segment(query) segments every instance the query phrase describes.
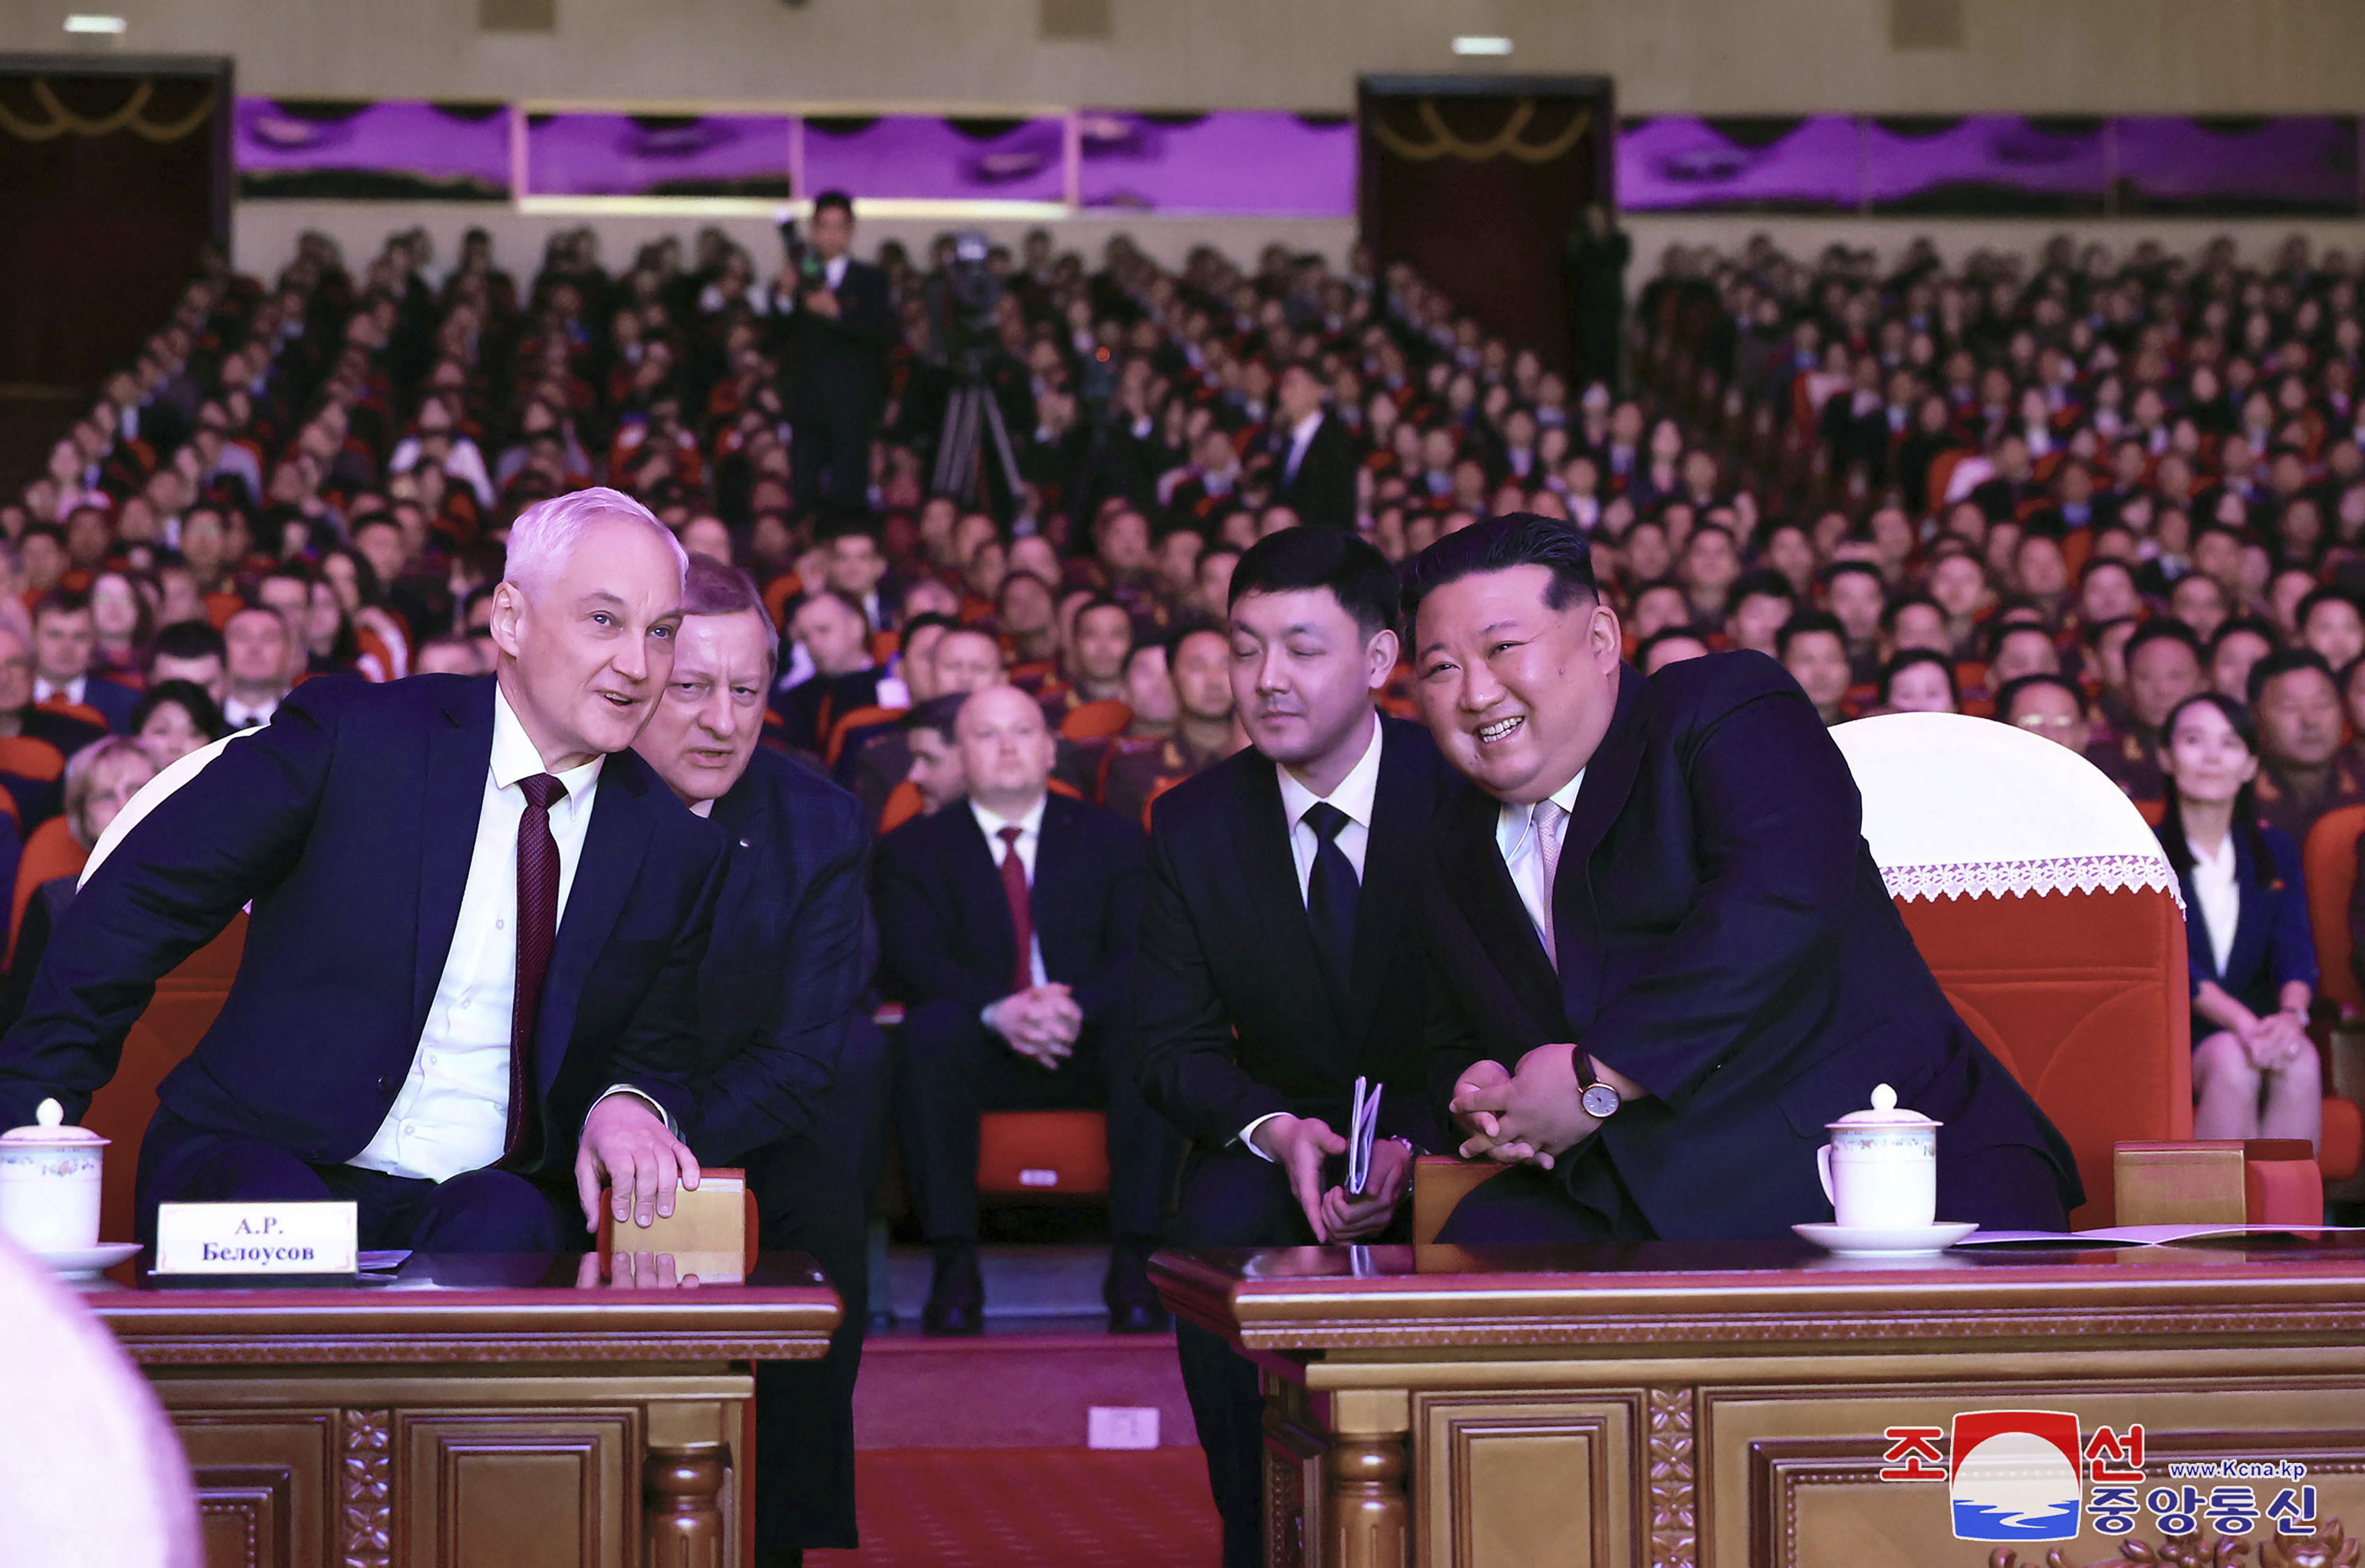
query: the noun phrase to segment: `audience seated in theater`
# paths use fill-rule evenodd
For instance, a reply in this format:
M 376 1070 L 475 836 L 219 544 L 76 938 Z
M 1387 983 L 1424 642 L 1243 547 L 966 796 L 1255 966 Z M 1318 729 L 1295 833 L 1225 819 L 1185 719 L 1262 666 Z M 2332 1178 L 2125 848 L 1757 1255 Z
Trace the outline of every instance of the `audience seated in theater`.
M 1684 627 L 1667 627 L 1645 639 L 1637 650 L 1634 662 L 1644 676 L 1654 675 L 1669 665 L 1687 659 L 1703 656 L 1712 651 L 1707 642 L 1695 633 Z
M 880 842 L 876 882 L 883 991 L 906 1007 L 895 1078 L 901 1145 L 917 1220 L 936 1260 L 923 1325 L 938 1335 L 981 1332 L 984 1286 L 977 1265 L 979 1114 L 995 1109 L 1105 1108 L 1111 1176 L 1110 1223 L 1115 1239 L 1104 1289 L 1113 1328 L 1154 1331 L 1162 1315 L 1147 1278 L 1178 1155 L 1172 1137 L 1141 1101 L 1131 999 L 1145 858 L 1139 824 L 1048 791 L 1056 743 L 1036 702 L 1014 688 L 992 685 L 971 694 L 957 722 L 969 800 L 897 828 Z
M 943 694 L 970 693 L 1001 682 L 1003 674 L 999 644 L 990 633 L 967 626 L 942 627 L 926 648 L 925 676 L 911 644 L 902 665 L 905 684 L 914 702 Z M 877 822 L 894 786 L 909 774 L 909 756 L 905 737 L 895 716 L 882 716 L 875 723 L 848 732 L 837 761 L 835 776 L 863 801 L 869 822 Z
M 63 778 L 62 824 L 75 847 L 85 857 L 128 801 L 159 769 L 140 742 L 128 735 L 113 735 L 83 749 L 68 764 Z M 10 953 L 6 985 L 0 987 L 0 1032 L 13 1026 L 22 1014 L 36 972 L 78 883 L 79 870 L 40 882 L 25 906 Z
M 2254 789 L 2259 817 L 2297 844 L 2303 843 L 2309 828 L 2327 811 L 2365 801 L 2365 773 L 2342 744 L 2345 714 L 2337 682 L 2322 655 L 2305 646 L 2269 653 L 2248 672 L 2249 703 L 2256 728 L 2259 767 Z
M 1733 581 L 1730 592 L 1731 610 L 1721 622 L 1728 647 L 1775 655 L 1778 631 L 1799 609 L 1798 594 L 1788 577 L 1769 567 L 1743 574 Z
M 85 594 L 63 588 L 52 589 L 35 604 L 32 616 L 35 662 L 34 702 L 96 714 L 110 731 L 122 733 L 138 695 L 130 688 L 94 674 L 97 632 L 91 601 Z
M 2249 673 L 2262 658 L 2277 648 L 2279 638 L 2270 622 L 2252 617 L 2236 617 L 2223 622 L 2208 643 L 2208 689 L 2240 702 L 2247 702 Z
M 219 631 L 202 621 L 174 622 L 163 626 L 155 636 L 147 671 L 151 684 L 180 679 L 199 686 L 219 706 L 228 696 L 227 646 Z
M 874 1031 L 857 1008 L 877 948 L 864 886 L 869 839 L 856 800 L 805 765 L 758 745 L 779 640 L 753 580 L 709 555 L 689 556 L 669 681 L 633 748 L 686 806 L 721 826 L 731 844 L 710 944 L 698 970 L 701 1058 L 682 1135 L 703 1165 L 745 1167 L 766 1249 L 804 1252 L 818 1260 L 846 1305 L 824 1360 L 757 1366 L 757 1546 L 767 1554 L 856 1545 L 852 1397 L 868 1314 L 862 1139 L 874 1120 L 862 1094 L 879 1081 Z
M 226 736 L 230 731 L 213 700 L 203 688 L 185 680 L 174 679 L 152 682 L 140 698 L 127 722 L 127 733 L 140 744 L 157 772 L 187 755 Z
M 1237 719 L 1230 648 L 1224 632 L 1200 625 L 1182 632 L 1172 639 L 1167 658 L 1175 719 L 1167 734 L 1121 741 L 1111 750 L 1102 775 L 1102 801 L 1108 809 L 1136 823 L 1160 790 L 1195 775 L 1239 751 L 1245 743 Z
M 303 659 L 302 648 L 283 613 L 257 604 L 232 613 L 221 631 L 227 655 L 224 663 L 226 689 L 222 704 L 223 717 L 234 732 L 268 723 L 291 689 Z
M 2214 692 L 2183 700 L 2171 713 L 2163 754 L 2167 795 L 2158 835 L 2180 880 L 2185 903 L 2192 991 L 2194 1137 L 2203 1138 L 2288 1137 L 2318 1140 L 2321 1117 L 2320 1060 L 2305 1029 L 2318 972 L 2308 917 L 2299 846 L 2286 833 L 2261 821 L 2253 791 L 2261 766 L 2259 734 L 2239 703 Z
M 910 758 L 906 778 L 919 796 L 920 814 L 932 814 L 965 798 L 967 782 L 956 723 L 969 694 L 957 692 L 928 699 L 907 711 L 899 721 Z
M 1850 718 L 1844 706 L 1852 683 L 1846 633 L 1838 616 L 1823 611 L 1801 611 L 1784 623 L 1777 636 L 1777 657 L 1813 704 L 1820 718 L 1828 726 Z
M 900 707 L 906 704 L 879 702 L 879 689 L 886 674 L 874 665 L 869 647 L 870 629 L 859 604 L 838 591 L 825 589 L 807 596 L 796 604 L 788 620 L 788 633 L 812 671 L 805 678 L 776 695 L 772 710 L 779 718 L 781 739 L 795 749 L 818 753 L 826 738 L 816 728 L 824 704 L 836 715 L 872 706 Z
M 2074 682 L 2056 674 L 2037 673 L 2020 677 L 2004 684 L 1996 695 L 1994 718 L 2083 755 L 2091 741 L 2090 711 L 2083 690 Z

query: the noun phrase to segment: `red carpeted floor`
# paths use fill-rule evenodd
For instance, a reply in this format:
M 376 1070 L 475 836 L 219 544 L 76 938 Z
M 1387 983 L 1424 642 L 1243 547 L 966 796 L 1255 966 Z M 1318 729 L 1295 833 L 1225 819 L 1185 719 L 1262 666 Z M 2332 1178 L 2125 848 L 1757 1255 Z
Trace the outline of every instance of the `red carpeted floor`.
M 807 1552 L 809 1568 L 1215 1568 L 1220 1558 L 1219 1530 L 1200 1449 L 1180 1446 L 1133 1451 L 1046 1449 L 885 1450 L 858 1451 L 857 1461 L 862 1550 Z

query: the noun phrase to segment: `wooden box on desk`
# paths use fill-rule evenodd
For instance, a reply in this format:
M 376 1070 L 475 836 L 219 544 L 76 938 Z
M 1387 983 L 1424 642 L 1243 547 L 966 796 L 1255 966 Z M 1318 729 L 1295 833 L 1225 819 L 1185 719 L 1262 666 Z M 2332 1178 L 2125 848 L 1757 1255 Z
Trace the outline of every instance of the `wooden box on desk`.
M 2121 1141 L 2114 1146 L 2115 1224 L 2122 1226 L 2186 1224 L 2222 1225 L 2263 1224 L 2316 1225 L 2322 1223 L 2322 1194 L 2312 1147 L 2303 1139 L 2255 1139 L 2247 1140 Z
M 696 1190 L 677 1189 L 673 1215 L 656 1217 L 646 1229 L 634 1225 L 616 1226 L 610 1198 L 603 1194 L 598 1245 L 602 1256 L 620 1250 L 673 1255 L 681 1274 L 717 1283 L 742 1281 L 757 1249 L 757 1215 L 742 1168 L 706 1169 Z

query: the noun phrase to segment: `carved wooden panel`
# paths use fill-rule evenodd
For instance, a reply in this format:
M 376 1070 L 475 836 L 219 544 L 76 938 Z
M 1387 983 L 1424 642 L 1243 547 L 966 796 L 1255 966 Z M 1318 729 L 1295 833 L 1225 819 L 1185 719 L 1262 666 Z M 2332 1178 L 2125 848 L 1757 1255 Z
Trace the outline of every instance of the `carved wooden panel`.
M 289 1526 L 292 1478 L 286 1466 L 193 1466 L 192 1477 L 199 1511 L 202 1549 L 207 1568 L 291 1568 Z
M 565 1412 L 397 1412 L 393 1448 L 404 1473 L 396 1506 L 406 1527 L 398 1560 L 405 1568 L 624 1568 L 637 1554 L 640 1516 L 641 1417 L 635 1410 Z
M 1649 1568 L 1698 1568 L 1700 1510 L 1696 1452 L 1694 1390 L 1678 1386 L 1649 1389 L 1647 1485 L 1649 1499 Z
M 1439 1568 L 1552 1568 L 1563 1564 L 1630 1564 L 1636 1561 L 1637 1520 L 1643 1514 L 1642 1471 L 1637 1450 L 1646 1420 L 1644 1393 L 1573 1392 L 1558 1394 L 1530 1389 L 1476 1394 L 1414 1393 L 1410 1417 L 1415 1466 L 1412 1488 L 1420 1561 Z
M 170 1413 L 196 1482 L 208 1568 L 269 1564 L 276 1568 L 325 1568 L 333 1563 L 331 1513 L 327 1505 L 334 1466 L 336 1412 L 323 1409 L 264 1410 L 175 1408 Z
M 1265 1377 L 1264 1447 L 1266 1568 L 1303 1568 L 1317 1555 L 1308 1543 L 1321 1540 L 1322 1513 L 1321 1462 L 1329 1440 L 1314 1422 L 1303 1386 Z
M 390 1568 L 394 1547 L 394 1489 L 391 1412 L 378 1409 L 353 1409 L 343 1412 L 341 1431 L 338 1561 L 341 1568 Z

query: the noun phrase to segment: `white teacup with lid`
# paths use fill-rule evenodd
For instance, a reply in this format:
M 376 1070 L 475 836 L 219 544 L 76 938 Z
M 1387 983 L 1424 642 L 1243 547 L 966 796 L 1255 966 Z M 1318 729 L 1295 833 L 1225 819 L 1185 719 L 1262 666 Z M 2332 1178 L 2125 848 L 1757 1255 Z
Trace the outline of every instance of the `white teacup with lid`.
M 1898 1104 L 1895 1091 L 1885 1082 L 1873 1091 L 1870 1109 L 1853 1112 L 1826 1126 L 1833 1140 L 1816 1152 L 1822 1188 L 1833 1203 L 1837 1226 L 1850 1229 L 1912 1230 L 1933 1226 L 1935 1215 L 1935 1143 L 1940 1123 Z
M 56 1099 L 45 1099 L 37 1109 L 37 1125 L 0 1133 L 0 1229 L 33 1253 L 60 1253 L 88 1249 L 96 1247 L 100 1222 L 103 1151 L 110 1140 L 88 1129 L 63 1125 L 62 1107 Z

